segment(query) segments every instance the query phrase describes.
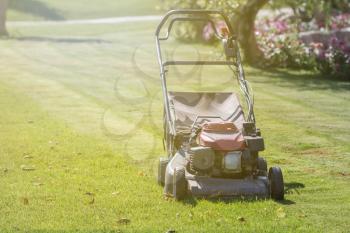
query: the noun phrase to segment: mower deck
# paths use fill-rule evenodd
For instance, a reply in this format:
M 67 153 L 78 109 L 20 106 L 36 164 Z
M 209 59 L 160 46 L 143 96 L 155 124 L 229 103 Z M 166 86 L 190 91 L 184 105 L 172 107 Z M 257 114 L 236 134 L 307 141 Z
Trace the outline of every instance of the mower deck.
M 269 198 L 268 184 L 267 177 L 259 177 L 255 179 L 251 178 L 241 179 L 230 179 L 214 178 L 202 177 L 198 177 L 192 180 L 188 180 L 188 190 L 193 196 L 207 198 L 235 198 L 245 196 L 243 197 L 260 198 Z
M 216 178 L 205 176 L 196 176 L 186 172 L 185 177 L 186 181 L 186 192 L 191 195 L 196 197 L 207 198 L 241 198 L 242 196 L 246 197 L 257 198 L 269 198 L 268 176 L 259 176 L 254 178 L 251 176 L 239 179 L 227 178 Z M 185 152 L 181 150 L 176 153 L 176 155 L 168 162 L 165 175 L 165 193 L 173 193 L 174 175 L 174 170 L 177 168 L 186 168 L 186 163 Z

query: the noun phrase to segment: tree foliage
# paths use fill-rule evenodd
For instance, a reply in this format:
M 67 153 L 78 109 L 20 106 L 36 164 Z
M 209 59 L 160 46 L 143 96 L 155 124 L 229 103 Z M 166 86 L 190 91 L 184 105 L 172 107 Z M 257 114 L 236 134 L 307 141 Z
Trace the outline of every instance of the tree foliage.
M 332 14 L 341 12 L 346 13 L 350 12 L 350 0 L 306 0 L 308 1 L 302 0 L 276 0 L 271 2 L 272 8 L 288 7 L 292 9 L 297 19 L 302 22 L 309 22 L 313 19 L 315 19 L 319 22 L 324 22 L 325 28 L 328 29 L 330 25 L 330 21 Z

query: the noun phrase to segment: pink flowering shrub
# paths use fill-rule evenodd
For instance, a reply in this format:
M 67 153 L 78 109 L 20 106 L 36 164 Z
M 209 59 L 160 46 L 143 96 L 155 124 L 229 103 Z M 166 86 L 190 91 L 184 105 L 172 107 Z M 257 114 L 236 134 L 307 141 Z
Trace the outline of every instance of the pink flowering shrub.
M 260 20 L 256 26 L 256 34 L 257 42 L 260 48 L 264 54 L 266 59 L 269 66 L 289 67 L 298 68 L 312 68 L 314 65 L 314 60 L 310 58 L 310 49 L 298 39 L 297 34 L 297 28 L 286 19 L 279 19 L 278 17 L 275 19 L 268 19 Z
M 331 30 L 337 30 L 345 28 L 350 27 L 350 13 L 345 13 L 347 14 L 341 14 L 331 18 L 331 22 L 330 24 Z
M 260 48 L 263 52 L 265 56 L 267 64 L 265 65 L 272 66 L 286 67 L 297 68 L 303 68 L 308 69 L 314 67 L 314 59 L 311 59 L 311 50 L 294 36 L 288 36 L 284 35 L 276 36 L 262 36 L 261 34 L 257 36 L 258 43 Z
M 327 44 L 319 43 L 314 43 L 310 45 L 314 54 L 316 58 L 317 69 L 324 74 L 328 75 L 332 75 L 341 78 L 345 79 L 350 80 L 350 47 L 343 41 L 333 36 Z
M 274 19 L 266 19 L 259 21 L 256 25 L 256 36 L 259 46 L 265 55 L 269 64 L 274 66 L 300 68 L 304 68 L 308 69 L 315 68 L 323 74 L 333 76 L 350 80 L 350 45 L 340 38 L 332 37 L 329 42 L 319 43 L 312 43 L 308 45 L 304 44 L 298 37 L 298 33 L 310 30 L 315 31 L 325 31 L 324 22 L 317 22 L 314 20 L 308 23 L 297 24 L 292 22 L 291 18 L 286 18 L 282 19 L 278 17 Z M 343 14 L 334 16 L 330 20 L 330 30 L 339 30 L 345 28 L 350 27 L 350 14 Z
M 323 31 L 327 29 L 328 26 L 329 31 L 330 30 L 339 30 L 345 28 L 350 27 L 350 13 L 345 13 L 336 15 L 330 17 L 328 25 L 327 27 L 326 20 L 324 18 L 320 19 L 314 19 L 311 21 L 307 23 L 303 22 L 299 24 L 298 28 L 300 32 L 311 31 Z
M 256 36 L 257 42 L 265 57 L 267 66 L 280 67 L 300 68 L 307 69 L 316 69 L 323 74 L 334 76 L 350 80 L 350 45 L 343 40 L 336 37 L 332 37 L 329 42 L 305 44 L 299 38 L 299 32 L 316 31 L 325 31 L 325 26 L 324 21 L 313 20 L 308 23 L 296 23 L 293 18 L 280 16 L 273 18 L 267 18 L 259 20 L 256 24 Z M 330 30 L 338 30 L 350 27 L 350 14 L 346 13 L 331 17 L 329 27 Z M 210 24 L 204 25 L 202 36 L 205 41 L 210 42 L 214 42 L 214 30 Z M 226 26 L 224 22 L 216 22 L 216 30 L 220 33 L 225 30 Z

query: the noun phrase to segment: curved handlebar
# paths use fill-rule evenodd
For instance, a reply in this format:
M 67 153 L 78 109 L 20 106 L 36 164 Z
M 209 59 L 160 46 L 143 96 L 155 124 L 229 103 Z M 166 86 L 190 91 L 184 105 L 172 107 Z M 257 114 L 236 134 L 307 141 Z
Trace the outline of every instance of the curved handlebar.
M 224 20 L 227 27 L 230 35 L 233 36 L 234 34 L 233 29 L 228 18 L 222 11 L 216 10 L 172 10 L 167 13 L 163 18 L 156 31 L 156 36 L 159 37 L 160 32 L 164 25 L 172 15 L 185 15 L 200 16 L 204 16 L 208 18 L 209 19 L 211 15 L 217 15 L 221 16 Z M 194 20 L 198 20 L 198 18 L 194 18 L 189 16 L 181 18 L 182 21 L 186 20 L 190 21 Z M 172 25 L 173 23 L 169 24 Z M 177 20 L 179 19 L 174 19 Z

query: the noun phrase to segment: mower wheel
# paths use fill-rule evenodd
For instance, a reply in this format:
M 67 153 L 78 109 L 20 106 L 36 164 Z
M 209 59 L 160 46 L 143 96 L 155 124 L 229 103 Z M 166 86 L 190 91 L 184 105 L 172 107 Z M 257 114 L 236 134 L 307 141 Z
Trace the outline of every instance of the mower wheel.
M 270 192 L 271 198 L 273 198 L 275 200 L 283 200 L 284 198 L 284 184 L 282 172 L 280 168 L 278 167 L 271 167 L 269 170 L 269 174 L 268 176 L 270 184 Z
M 169 159 L 167 158 L 162 157 L 159 159 L 158 168 L 158 175 L 157 180 L 159 185 L 164 186 L 165 182 L 165 174 L 167 166 L 169 162 Z
M 185 177 L 185 169 L 183 168 L 177 168 L 174 170 L 173 183 L 173 195 L 176 200 L 180 200 L 184 199 L 187 193 L 187 181 Z
M 267 174 L 268 169 L 267 167 L 267 163 L 265 159 L 261 157 L 259 157 L 258 160 L 258 168 L 259 172 L 258 175 L 261 176 L 266 176 Z

